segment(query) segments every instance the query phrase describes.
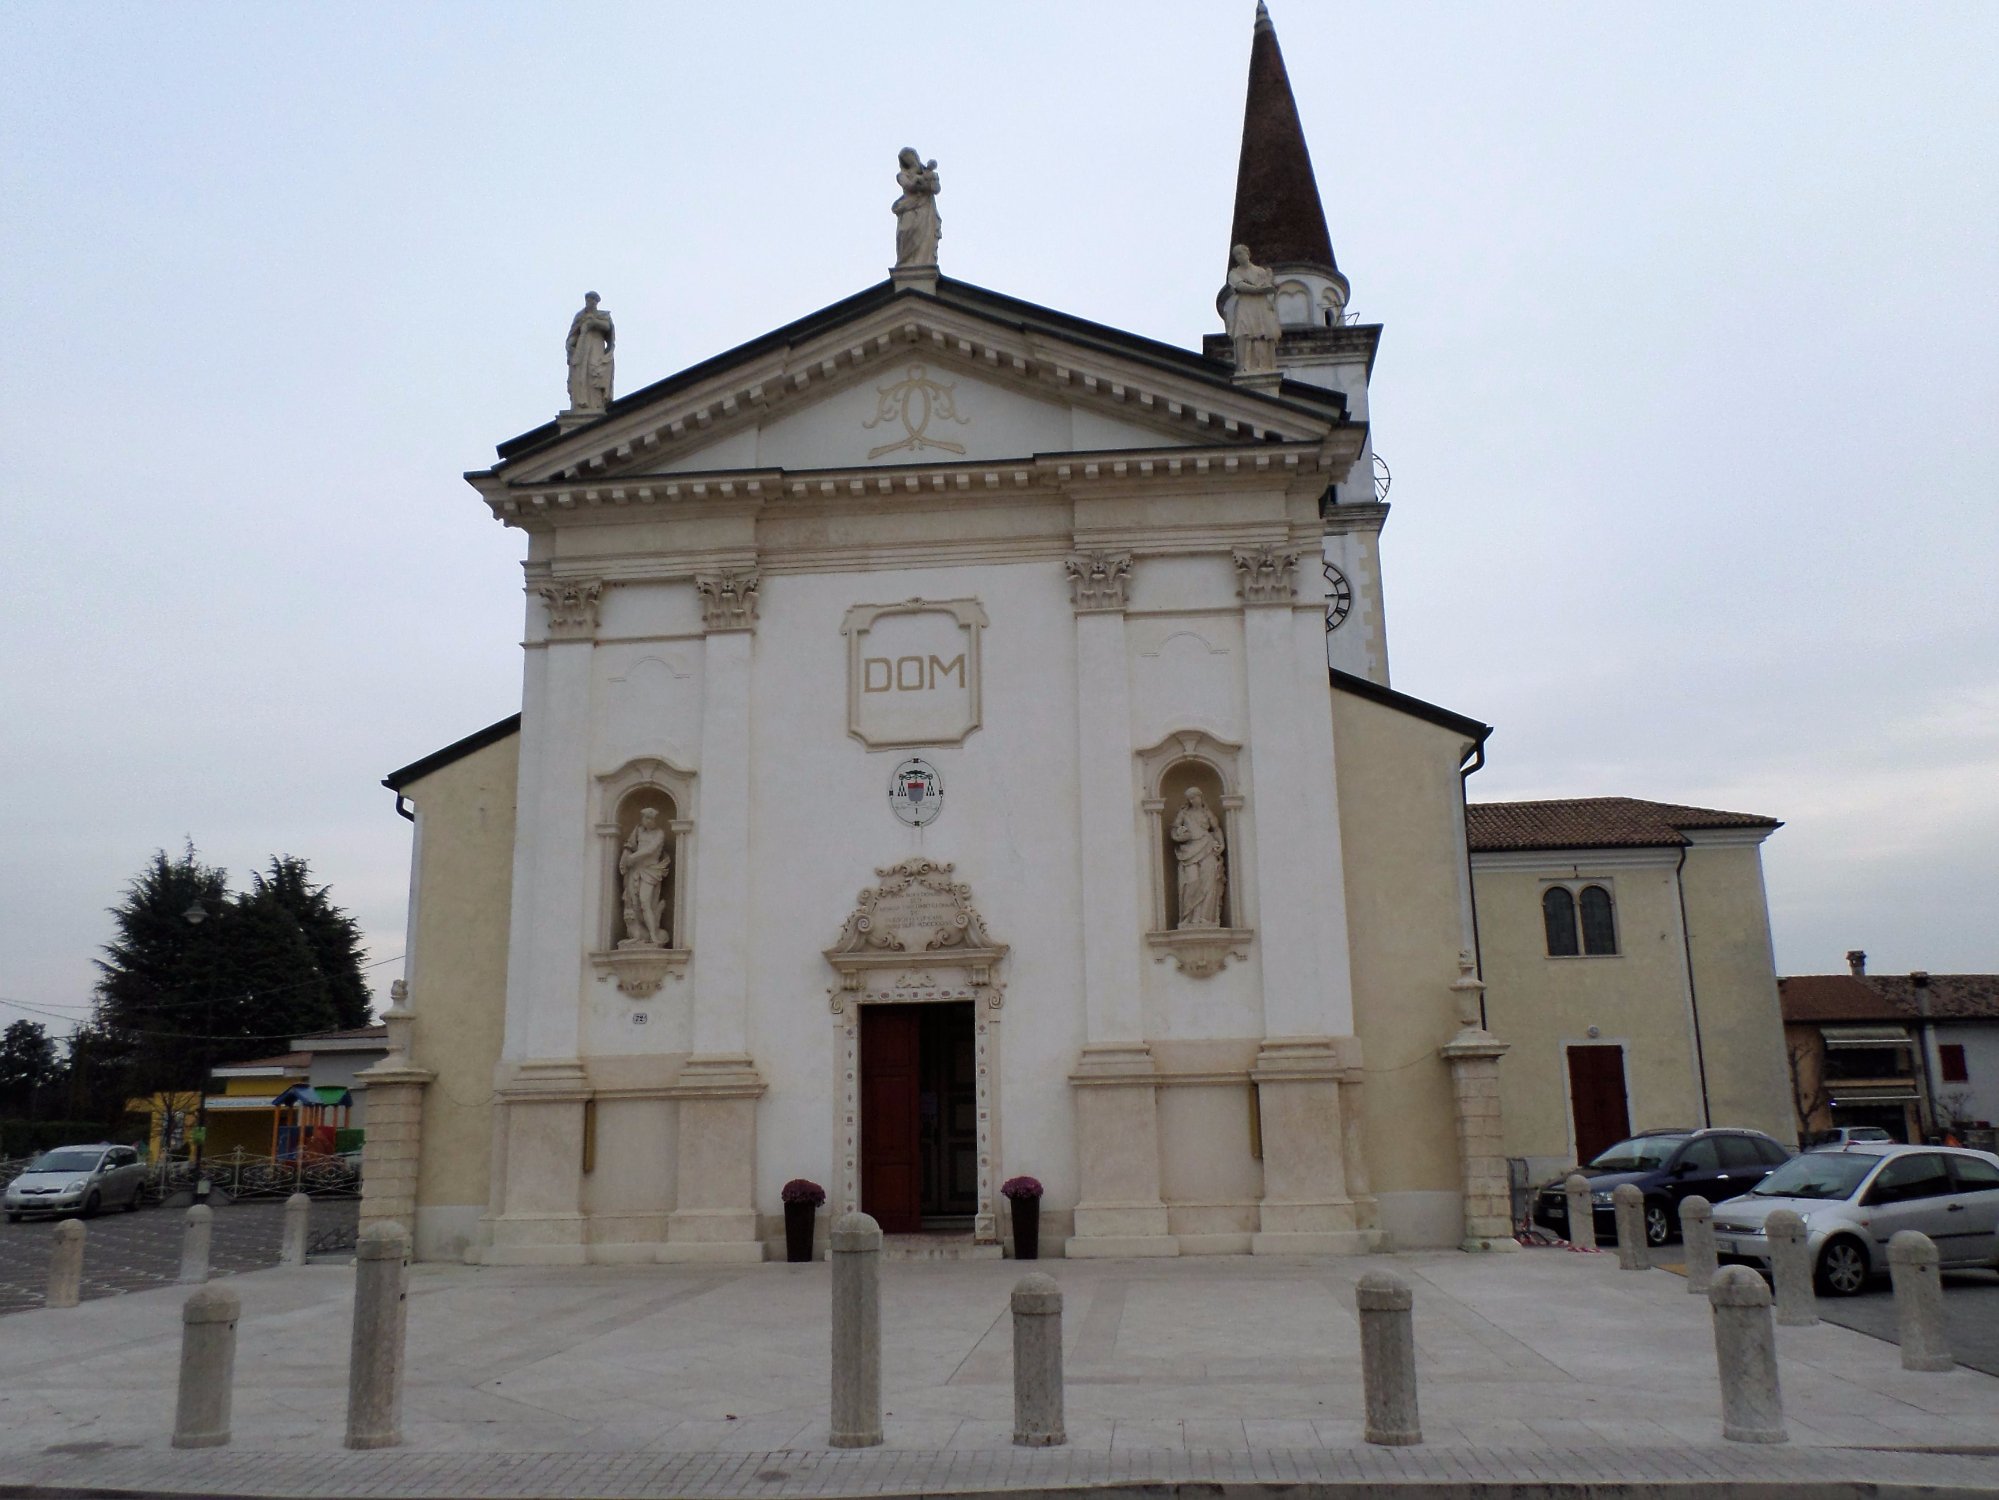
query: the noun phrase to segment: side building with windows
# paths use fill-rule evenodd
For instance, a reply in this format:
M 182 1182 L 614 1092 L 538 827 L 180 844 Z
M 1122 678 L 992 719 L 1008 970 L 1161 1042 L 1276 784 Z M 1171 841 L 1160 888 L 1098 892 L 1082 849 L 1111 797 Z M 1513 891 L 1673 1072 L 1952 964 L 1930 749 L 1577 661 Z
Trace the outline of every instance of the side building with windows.
M 1636 1131 L 1670 1127 L 1737 1126 L 1761 1130 L 1787 1143 L 1796 1140 L 1759 847 L 1781 824 L 1775 818 L 1625 798 L 1469 804 L 1467 826 L 1488 1028 L 1513 1043 L 1500 1072 L 1506 1151 L 1538 1181 Z

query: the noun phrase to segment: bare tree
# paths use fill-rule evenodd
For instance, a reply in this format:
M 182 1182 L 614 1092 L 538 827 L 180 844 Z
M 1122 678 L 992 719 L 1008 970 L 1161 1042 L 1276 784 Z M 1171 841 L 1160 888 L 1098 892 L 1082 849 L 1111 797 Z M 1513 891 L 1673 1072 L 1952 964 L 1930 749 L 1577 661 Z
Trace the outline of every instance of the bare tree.
M 1787 1047 L 1791 1088 L 1801 1139 L 1808 1137 L 1819 1127 L 1814 1123 L 1815 1118 L 1829 1109 L 1831 1097 L 1823 1078 L 1823 1062 L 1812 1068 L 1808 1084 L 1805 1067 L 1820 1055 L 1810 1040 L 1801 1039 L 1790 1042 Z

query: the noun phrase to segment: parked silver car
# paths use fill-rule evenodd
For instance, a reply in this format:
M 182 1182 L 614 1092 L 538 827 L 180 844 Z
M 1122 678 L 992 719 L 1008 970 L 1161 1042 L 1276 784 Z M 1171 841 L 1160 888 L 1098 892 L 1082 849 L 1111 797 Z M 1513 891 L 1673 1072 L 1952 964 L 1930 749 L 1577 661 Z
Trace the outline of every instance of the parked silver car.
M 134 1148 L 104 1143 L 63 1147 L 43 1153 L 7 1186 L 3 1200 L 7 1222 L 18 1223 L 25 1213 L 78 1213 L 89 1218 L 105 1207 L 121 1206 L 128 1212 L 138 1209 L 147 1174 Z
M 1934 1241 L 1943 1267 L 1999 1267 L 1999 1155 L 1966 1149 L 1858 1142 L 1841 1150 L 1807 1152 L 1776 1169 L 1749 1193 L 1716 1205 L 1712 1217 L 1719 1257 L 1767 1265 L 1770 1257 L 1764 1221 L 1776 1208 L 1788 1208 L 1804 1218 L 1817 1289 L 1821 1295 L 1849 1296 L 1861 1293 L 1870 1277 L 1886 1273 L 1888 1240 L 1899 1230 L 1917 1230 Z

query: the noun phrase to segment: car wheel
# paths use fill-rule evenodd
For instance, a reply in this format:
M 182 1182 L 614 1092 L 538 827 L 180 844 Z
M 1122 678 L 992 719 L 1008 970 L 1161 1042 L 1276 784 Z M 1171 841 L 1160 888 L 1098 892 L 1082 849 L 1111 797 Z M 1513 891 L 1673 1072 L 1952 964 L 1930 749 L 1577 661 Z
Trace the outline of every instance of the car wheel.
M 1829 1240 L 1820 1252 L 1814 1279 L 1818 1295 L 1847 1297 L 1859 1295 L 1865 1288 L 1870 1272 L 1865 1248 L 1856 1240 L 1846 1235 Z
M 141 1207 L 141 1193 L 135 1190 L 123 1206 L 125 1212 L 130 1213 L 136 1212 Z
M 97 1217 L 101 1207 L 101 1196 L 97 1191 L 92 1191 L 84 1202 L 81 1212 L 81 1216 L 87 1219 Z
M 6 1213 L 5 1217 L 7 1222 L 11 1224 L 17 1224 L 21 1222 L 22 1217 L 21 1213 L 11 1211 Z
M 1673 1225 L 1671 1210 L 1664 1202 L 1648 1201 L 1644 1206 L 1644 1220 L 1646 1240 L 1649 1246 L 1656 1247 L 1665 1245 L 1671 1236 Z

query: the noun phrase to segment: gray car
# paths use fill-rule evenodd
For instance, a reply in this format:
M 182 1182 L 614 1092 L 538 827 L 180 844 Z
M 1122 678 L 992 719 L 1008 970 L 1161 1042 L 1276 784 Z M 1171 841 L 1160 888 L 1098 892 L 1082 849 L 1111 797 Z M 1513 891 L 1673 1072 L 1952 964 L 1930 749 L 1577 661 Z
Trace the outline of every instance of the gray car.
M 1896 1232 L 1915 1229 L 1934 1241 L 1943 1267 L 1999 1267 L 1999 1155 L 1966 1149 L 1858 1142 L 1841 1150 L 1806 1152 L 1773 1171 L 1752 1191 L 1714 1206 L 1713 1221 L 1717 1252 L 1723 1261 L 1748 1261 L 1767 1268 L 1770 1257 L 1764 1220 L 1777 1208 L 1789 1209 L 1804 1217 L 1817 1290 L 1823 1296 L 1856 1296 L 1873 1276 L 1887 1273 L 1887 1243 Z
M 26 1213 L 78 1213 L 87 1218 L 108 1207 L 122 1207 L 128 1212 L 138 1209 L 147 1174 L 134 1148 L 104 1143 L 59 1147 L 34 1159 L 6 1188 L 3 1207 L 8 1222 L 17 1224 Z

